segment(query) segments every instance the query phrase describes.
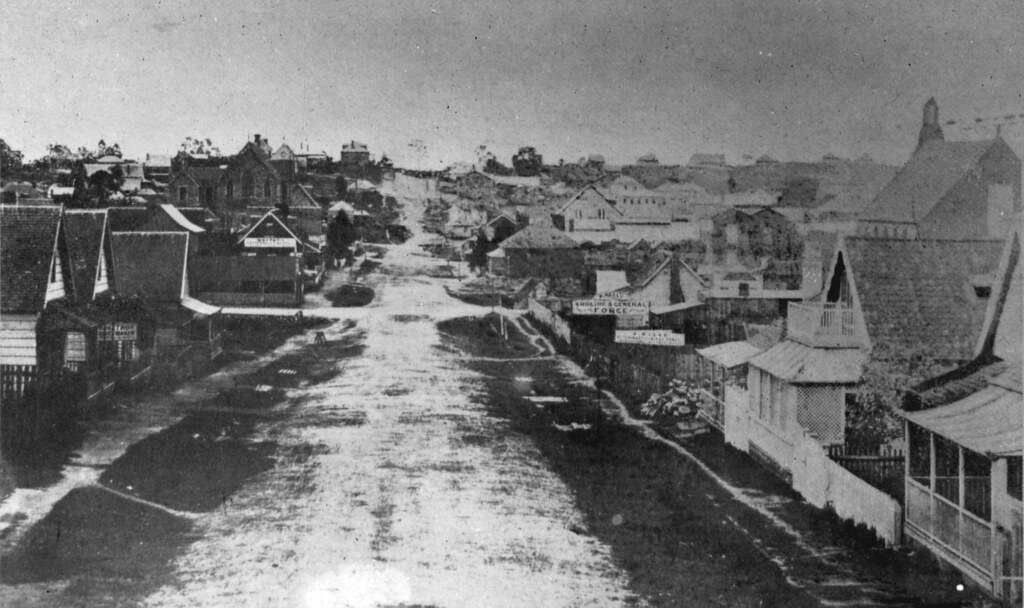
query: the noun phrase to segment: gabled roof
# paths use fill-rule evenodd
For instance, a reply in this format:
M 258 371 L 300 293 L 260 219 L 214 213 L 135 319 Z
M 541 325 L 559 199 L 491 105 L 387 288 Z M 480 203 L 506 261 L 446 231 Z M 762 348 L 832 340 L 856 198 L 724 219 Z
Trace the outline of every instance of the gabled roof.
M 228 163 L 229 167 L 234 166 L 240 163 L 243 156 L 248 155 L 256 159 L 259 164 L 263 165 L 266 170 L 275 178 L 279 178 L 278 171 L 270 161 L 269 156 L 261 149 L 259 145 L 249 140 L 243 147 Z
M 487 226 L 493 226 L 502 221 L 509 222 L 514 226 L 516 225 L 516 221 L 514 217 L 510 217 L 507 213 L 501 212 L 493 218 L 486 223 Z
M 314 198 L 306 186 L 298 184 L 293 184 L 291 200 L 291 207 L 295 209 L 306 208 L 314 208 L 321 211 L 321 206 Z
M 104 254 L 102 247 L 108 219 L 106 210 L 67 210 L 64 216 L 64 229 L 68 252 L 69 274 L 72 285 L 72 292 L 78 301 L 87 301 L 94 297 L 95 280 L 100 257 Z
M 122 296 L 139 296 L 152 302 L 177 303 L 188 293 L 185 284 L 189 233 L 185 232 L 113 232 L 112 237 L 115 289 Z
M 285 231 L 290 237 L 295 239 L 299 243 L 304 242 L 287 224 L 278 217 L 274 210 L 270 210 L 258 219 L 248 228 L 244 230 L 241 236 L 237 239 L 237 243 L 241 243 L 257 228 L 262 224 L 266 222 L 273 222 Z
M 502 249 L 575 249 L 577 246 L 574 240 L 552 226 L 540 224 L 531 224 L 503 241 L 501 245 Z
M 628 289 L 639 289 L 646 286 L 670 265 L 674 256 L 670 253 L 664 252 L 660 252 L 654 256 L 637 275 L 637 279 L 632 282 Z M 707 286 L 697 273 L 684 262 L 677 257 L 677 262 L 682 269 L 690 273 L 703 286 Z
M 558 208 L 555 214 L 564 215 L 573 204 L 582 199 L 585 194 L 592 191 L 599 199 L 599 201 L 603 202 L 610 208 L 621 215 L 621 213 L 613 203 L 613 199 L 600 189 L 592 185 L 588 185 L 574 195 Z
M 907 163 L 864 210 L 861 220 L 872 221 L 913 223 L 928 215 L 950 189 L 968 174 L 969 169 L 977 165 L 984 154 L 1001 140 L 949 142 L 940 140 L 929 140 L 916 151 Z
M 934 359 L 965 360 L 973 358 L 985 317 L 988 300 L 976 296 L 971 277 L 991 273 L 997 267 L 1003 243 L 999 241 L 957 241 L 878 239 L 847 237 L 840 245 L 847 268 L 853 279 L 855 293 L 860 303 L 869 336 L 874 347 L 891 347 L 895 353 L 925 352 Z
M 52 260 L 61 220 L 61 208 L 56 206 L 22 206 L 0 205 L 0 310 L 7 313 L 38 312 L 43 308 Z

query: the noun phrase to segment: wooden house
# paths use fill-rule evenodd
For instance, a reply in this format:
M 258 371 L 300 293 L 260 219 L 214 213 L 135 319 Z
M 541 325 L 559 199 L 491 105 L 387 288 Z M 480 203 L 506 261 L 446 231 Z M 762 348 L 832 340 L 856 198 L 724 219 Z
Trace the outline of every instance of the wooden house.
M 235 249 L 230 255 L 202 256 L 194 266 L 198 293 L 203 300 L 221 305 L 236 306 L 280 306 L 301 307 L 306 283 L 317 284 L 322 280 L 324 269 L 323 257 L 319 248 L 305 240 L 274 211 L 268 211 L 236 237 Z
M 721 431 L 725 431 L 725 417 L 727 393 L 729 398 L 740 404 L 748 402 L 747 383 L 749 374 L 748 361 L 765 350 L 750 342 L 744 340 L 722 343 L 698 349 L 698 372 L 701 396 L 701 408 L 699 414 L 706 420 Z
M 62 227 L 62 210 L 55 206 L 16 206 L 0 205 L 0 414 L 5 442 L 35 439 L 40 435 L 45 418 L 43 408 L 72 404 L 79 393 L 79 385 L 72 371 L 65 369 L 66 349 L 65 336 L 57 320 L 63 315 L 55 307 L 69 293 L 67 248 Z M 71 360 L 75 359 L 83 346 L 76 343 L 72 346 Z
M 65 212 L 63 227 L 68 249 L 68 271 L 71 294 L 60 307 L 67 306 L 72 323 L 67 323 L 65 366 L 85 375 L 85 401 L 93 401 L 110 392 L 116 384 L 126 387 L 136 386 L 148 380 L 152 367 L 153 315 L 137 298 L 121 298 L 113 290 L 114 278 L 113 246 L 107 210 L 69 210 Z M 71 356 L 77 357 L 73 362 L 67 359 Z M 71 348 L 72 343 L 83 346 Z
M 614 229 L 614 220 L 621 215 L 611 199 L 595 186 L 587 186 L 562 205 L 552 216 L 554 226 L 560 230 L 571 233 L 577 231 L 610 231 Z
M 906 450 L 904 531 L 906 535 L 1010 605 L 1019 605 L 1024 597 L 1024 567 L 1022 559 L 1024 512 L 1022 505 L 1022 449 L 1024 445 L 1024 398 L 1021 379 L 1022 359 L 1021 309 L 1023 296 L 1019 240 L 1016 234 L 1009 240 L 986 315 L 986 328 L 981 337 L 981 350 L 973 363 L 921 384 L 908 396 L 905 423 Z
M 190 234 L 186 232 L 112 232 L 115 289 L 120 296 L 137 298 L 153 311 L 156 324 L 153 337 L 154 363 L 162 372 L 189 375 L 205 367 L 222 354 L 222 333 L 219 325 L 220 307 L 207 304 L 191 296 L 189 285 L 189 246 Z
M 700 304 L 700 292 L 707 287 L 703 280 L 684 262 L 675 254 L 668 252 L 658 252 L 640 272 L 636 273 L 629 285 L 616 290 L 616 294 L 629 299 L 649 302 L 652 308 L 662 308 L 677 304 Z
M 495 257 L 503 259 L 504 274 L 511 279 L 534 277 L 545 278 L 579 278 L 583 272 L 583 254 L 574 241 L 552 226 L 540 224 L 531 224 L 503 241 Z
M 898 370 L 909 361 L 924 359 L 937 368 L 952 369 L 969 361 L 976 356 L 990 294 L 980 282 L 990 281 L 998 264 L 1002 243 L 995 241 L 922 241 L 918 240 L 847 238 L 839 243 L 825 290 L 819 300 L 788 303 L 785 340 L 750 360 L 751 417 L 754 421 L 750 451 L 784 472 L 798 438 L 804 432 L 814 435 L 824 447 L 845 444 L 847 399 L 852 399 L 869 361 Z

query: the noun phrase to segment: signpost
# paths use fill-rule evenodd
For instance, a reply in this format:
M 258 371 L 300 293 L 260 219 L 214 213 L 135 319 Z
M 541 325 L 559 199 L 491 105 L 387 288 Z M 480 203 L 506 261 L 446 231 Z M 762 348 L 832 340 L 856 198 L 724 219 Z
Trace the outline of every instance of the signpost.
M 614 341 L 617 343 L 632 344 L 640 344 L 662 346 L 685 346 L 685 335 L 667 330 L 616 330 Z
M 596 298 L 585 300 L 574 300 L 572 306 L 574 315 L 612 315 L 616 316 L 631 315 L 647 315 L 650 306 L 649 302 L 644 301 L 610 298 Z

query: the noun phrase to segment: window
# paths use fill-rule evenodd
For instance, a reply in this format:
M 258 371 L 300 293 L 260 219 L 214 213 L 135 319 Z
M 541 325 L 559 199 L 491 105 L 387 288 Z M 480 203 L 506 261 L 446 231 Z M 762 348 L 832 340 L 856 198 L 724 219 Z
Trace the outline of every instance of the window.
M 908 444 L 909 474 L 912 480 L 926 487 L 931 487 L 931 456 L 930 433 L 922 428 L 914 424 L 908 424 Z
M 214 188 L 208 186 L 203 189 L 203 203 L 208 205 L 213 203 L 214 199 Z
M 182 186 L 178 188 L 178 202 L 183 205 L 187 199 L 187 187 Z
M 953 442 L 938 435 L 934 435 L 935 485 L 935 492 L 957 506 L 960 498 L 959 487 L 959 446 Z
M 65 336 L 64 367 L 73 371 L 79 371 L 81 363 L 86 362 L 86 341 L 84 333 L 80 332 L 68 332 Z
M 963 452 L 964 464 L 964 508 L 969 512 L 985 520 L 989 520 L 991 515 L 991 484 L 990 479 L 991 463 L 987 457 L 964 448 Z
M 264 198 L 270 198 L 271 196 L 271 180 L 267 179 L 264 184 Z
M 226 184 L 226 198 L 231 201 L 234 197 L 234 186 L 233 182 L 229 180 Z
M 1008 495 L 1019 501 L 1022 501 L 1022 474 L 1024 474 L 1022 470 L 1022 456 L 1012 456 L 1007 459 L 1007 477 L 1006 490 Z
M 739 297 L 749 297 L 750 293 L 750 287 L 748 283 L 742 282 L 738 284 Z

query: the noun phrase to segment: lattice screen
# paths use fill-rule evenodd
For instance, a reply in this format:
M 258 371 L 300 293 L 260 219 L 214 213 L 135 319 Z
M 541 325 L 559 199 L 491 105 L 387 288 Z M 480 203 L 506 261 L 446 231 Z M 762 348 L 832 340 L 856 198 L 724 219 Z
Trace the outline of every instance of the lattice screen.
M 799 401 L 798 420 L 803 427 L 815 434 L 822 443 L 826 445 L 843 443 L 845 426 L 844 396 L 843 389 L 837 386 L 803 386 L 799 387 L 798 403 Z

